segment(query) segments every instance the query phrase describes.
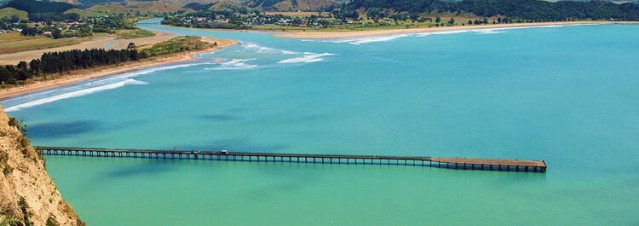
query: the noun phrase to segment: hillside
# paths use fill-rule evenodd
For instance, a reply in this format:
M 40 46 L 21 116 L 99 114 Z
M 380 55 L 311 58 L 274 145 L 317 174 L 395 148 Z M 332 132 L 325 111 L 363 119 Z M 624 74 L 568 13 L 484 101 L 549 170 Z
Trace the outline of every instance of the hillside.
M 77 5 L 81 5 L 87 7 L 98 5 L 105 5 L 115 3 L 119 3 L 132 2 L 132 0 L 53 0 L 59 2 L 65 2 L 71 4 Z M 181 6 L 185 5 L 189 3 L 200 3 L 205 4 L 217 2 L 217 0 L 140 0 L 136 2 L 155 2 L 164 4 L 168 5 Z
M 71 207 L 62 198 L 54 183 L 45 170 L 44 161 L 34 148 L 30 146 L 28 138 L 21 133 L 17 127 L 20 127 L 15 119 L 10 119 L 1 108 L 0 111 L 0 172 L 0 220 L 7 217 L 16 219 L 24 223 L 28 221 L 30 225 L 84 225 Z
M 27 20 L 28 18 L 28 12 L 24 11 L 9 7 L 1 9 L 0 10 L 0 19 L 5 18 L 11 18 L 15 16 L 16 16 L 22 20 Z
M 328 0 L 251 0 L 245 3 L 248 7 L 261 8 L 268 11 L 315 11 L 320 10 L 326 7 L 331 5 L 336 4 L 336 1 Z
M 348 15 L 356 15 L 363 11 L 367 13 L 369 18 L 382 17 L 391 15 L 396 15 L 400 18 L 407 16 L 413 17 L 424 12 L 461 12 L 472 13 L 478 16 L 487 18 L 496 16 L 505 17 L 519 21 L 535 22 L 552 21 L 591 20 L 639 20 L 639 5 L 631 3 L 619 4 L 601 1 L 580 2 L 572 1 L 562 1 L 556 2 L 525 0 L 467 0 L 455 2 L 438 0 L 352 0 L 340 13 Z
M 173 12 L 183 9 L 181 7 L 173 4 L 167 4 L 162 2 L 156 1 L 148 2 L 140 1 L 128 1 L 124 3 L 112 3 L 101 5 L 95 5 L 85 9 L 80 9 L 76 8 L 68 10 L 64 13 L 76 13 L 80 15 L 85 17 L 90 16 L 98 16 L 112 14 L 129 14 L 142 13 Z
M 241 2 L 238 0 L 220 0 L 216 2 L 210 7 L 210 9 L 215 10 L 221 10 L 227 8 L 232 8 L 230 9 L 239 8 L 242 6 L 242 2 Z

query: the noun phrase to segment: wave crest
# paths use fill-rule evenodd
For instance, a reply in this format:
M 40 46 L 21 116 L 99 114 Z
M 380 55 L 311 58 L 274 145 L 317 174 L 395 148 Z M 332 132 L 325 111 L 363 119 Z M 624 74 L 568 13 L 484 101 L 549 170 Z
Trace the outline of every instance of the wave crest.
M 44 104 L 54 102 L 60 100 L 72 98 L 86 95 L 107 90 L 115 89 L 122 87 L 126 85 L 144 85 L 148 84 L 148 83 L 129 78 L 125 80 L 118 82 L 90 88 L 75 91 L 61 94 L 48 97 L 31 101 L 13 106 L 5 109 L 7 112 L 11 112 Z
M 277 63 L 283 64 L 292 63 L 307 63 L 316 62 L 324 60 L 323 56 L 327 56 L 334 55 L 331 53 L 321 53 L 321 54 L 305 52 L 304 56 L 292 58 L 281 60 Z

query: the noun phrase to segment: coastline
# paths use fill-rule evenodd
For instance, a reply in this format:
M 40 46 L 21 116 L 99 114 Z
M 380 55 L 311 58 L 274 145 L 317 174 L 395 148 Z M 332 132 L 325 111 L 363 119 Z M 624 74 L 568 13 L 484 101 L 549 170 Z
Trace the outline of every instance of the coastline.
M 326 39 L 349 38 L 353 38 L 390 35 L 434 32 L 457 31 L 477 30 L 484 29 L 517 28 L 519 28 L 553 26 L 576 25 L 587 25 L 610 24 L 639 24 L 639 22 L 633 21 L 570 21 L 566 22 L 552 22 L 530 23 L 498 24 L 464 26 L 438 27 L 413 28 L 403 29 L 376 30 L 356 31 L 349 30 L 339 31 L 292 31 L 284 33 L 279 33 L 275 34 L 276 37 L 283 38 L 308 39 Z
M 129 62 L 117 65 L 112 65 L 101 67 L 81 70 L 62 75 L 53 75 L 54 79 L 33 81 L 25 85 L 1 89 L 0 92 L 0 100 L 5 100 L 14 97 L 26 94 L 54 88 L 69 85 L 80 82 L 124 73 L 140 69 L 174 63 L 186 62 L 196 59 L 195 55 L 203 53 L 207 53 L 219 50 L 238 44 L 237 40 L 202 38 L 203 41 L 214 42 L 218 42 L 217 46 L 203 50 L 179 53 L 168 56 L 162 56 L 143 60 L 135 62 Z

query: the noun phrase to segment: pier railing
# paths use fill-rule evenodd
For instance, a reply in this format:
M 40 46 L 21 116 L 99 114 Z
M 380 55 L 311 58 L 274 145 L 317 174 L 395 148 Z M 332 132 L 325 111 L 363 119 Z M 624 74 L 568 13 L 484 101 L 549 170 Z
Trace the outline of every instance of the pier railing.
M 422 166 L 466 170 L 484 170 L 507 171 L 536 172 L 546 172 L 547 166 L 544 160 L 519 160 L 497 159 L 463 158 L 444 158 L 404 156 L 360 155 L 326 154 L 305 154 L 283 153 L 239 152 L 217 151 L 195 151 L 173 150 L 152 150 L 128 149 L 84 148 L 66 147 L 36 147 L 36 149 L 47 155 L 102 157 L 142 158 L 163 159 L 180 159 L 203 160 L 232 161 L 259 162 L 285 162 L 304 163 L 327 164 L 354 164 Z

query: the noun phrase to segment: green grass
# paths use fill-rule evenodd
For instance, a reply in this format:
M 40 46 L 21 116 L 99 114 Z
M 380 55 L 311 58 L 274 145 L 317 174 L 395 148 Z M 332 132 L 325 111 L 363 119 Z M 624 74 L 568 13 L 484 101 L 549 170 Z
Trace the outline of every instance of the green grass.
M 147 37 L 151 37 L 155 36 L 155 33 L 152 32 L 147 30 L 137 29 L 133 29 L 135 30 L 120 30 L 116 31 L 116 38 L 121 39 L 129 39 Z
M 194 51 L 207 49 L 213 47 L 213 44 L 208 42 L 202 41 L 200 37 L 195 37 L 187 36 L 185 37 L 178 37 L 156 44 L 151 47 L 142 50 L 140 51 L 144 53 L 151 57 L 189 51 Z
M 91 37 L 77 37 L 69 38 L 53 39 L 48 37 L 42 36 L 23 36 L 16 32 L 10 32 L 12 33 L 0 34 L 0 54 L 12 53 L 26 51 L 44 49 L 52 48 L 69 45 L 77 44 L 83 41 L 91 39 Z
M 28 20 L 28 12 L 20 10 L 13 8 L 8 7 L 6 8 L 0 9 L 0 18 L 10 18 L 14 15 L 16 15 L 22 20 Z

